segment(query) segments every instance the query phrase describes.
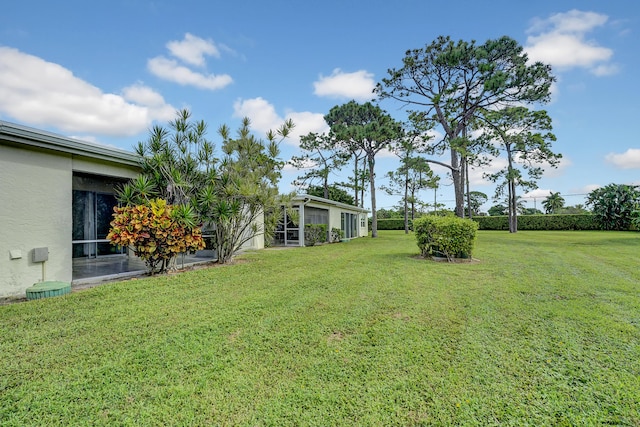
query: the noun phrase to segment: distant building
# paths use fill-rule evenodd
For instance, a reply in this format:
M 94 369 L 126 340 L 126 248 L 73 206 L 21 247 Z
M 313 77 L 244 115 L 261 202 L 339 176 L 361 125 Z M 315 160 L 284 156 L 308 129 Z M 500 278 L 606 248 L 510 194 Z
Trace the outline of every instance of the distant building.
M 299 237 L 304 235 L 304 228 L 306 224 L 327 224 L 327 240 L 332 229 L 340 229 L 344 239 L 350 239 L 367 236 L 368 232 L 367 210 L 362 208 L 310 195 L 302 194 L 294 197 L 290 209 L 294 218 L 290 217 L 285 206 L 283 206 L 283 218 L 275 232 L 274 245 L 279 246 L 305 246 L 305 241 Z

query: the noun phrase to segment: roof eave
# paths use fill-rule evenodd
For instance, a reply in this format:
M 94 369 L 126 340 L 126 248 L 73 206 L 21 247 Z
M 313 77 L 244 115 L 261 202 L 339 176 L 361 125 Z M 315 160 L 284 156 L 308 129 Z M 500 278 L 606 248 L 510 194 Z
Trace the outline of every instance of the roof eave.
M 17 144 L 26 145 L 59 152 L 112 162 L 125 165 L 136 166 L 140 166 L 140 158 L 137 154 L 128 151 L 66 137 L 59 135 L 3 121 L 0 121 L 0 140 L 11 142 Z
M 309 199 L 307 200 L 331 205 L 364 213 L 369 213 L 370 211 L 366 209 L 359 207 L 347 204 L 316 196 L 305 194 L 297 195 L 292 199 L 299 201 L 304 201 L 304 199 Z

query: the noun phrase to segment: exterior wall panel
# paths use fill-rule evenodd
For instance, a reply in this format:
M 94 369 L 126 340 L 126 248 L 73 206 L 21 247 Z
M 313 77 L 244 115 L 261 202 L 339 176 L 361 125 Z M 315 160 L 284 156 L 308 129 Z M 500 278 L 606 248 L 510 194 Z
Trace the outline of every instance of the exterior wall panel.
M 42 279 L 43 274 L 42 263 L 32 263 L 32 253 L 34 248 L 49 247 L 49 257 L 45 265 L 45 280 L 56 280 L 70 282 L 72 274 L 71 243 L 72 165 L 71 155 L 52 154 L 0 145 L 0 218 L 2 230 L 0 242 L 0 297 L 24 294 L 26 289 Z M 11 254 L 21 253 L 21 258 L 12 259 Z
M 121 178 L 127 178 L 134 179 L 139 173 L 139 168 L 133 166 L 129 167 L 122 165 L 109 164 L 108 162 L 79 157 L 73 157 L 73 172 L 81 172 L 99 175 Z

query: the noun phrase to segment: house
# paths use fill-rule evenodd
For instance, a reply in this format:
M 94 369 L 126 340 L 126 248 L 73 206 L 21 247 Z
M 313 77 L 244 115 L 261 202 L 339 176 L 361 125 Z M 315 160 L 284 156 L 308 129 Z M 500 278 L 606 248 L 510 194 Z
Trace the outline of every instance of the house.
M 0 120 L 0 298 L 25 295 L 26 289 L 39 282 L 56 281 L 77 284 L 96 282 L 140 273 L 145 270 L 144 263 L 126 249 L 113 246 L 106 240 L 119 186 L 138 175 L 141 169 L 138 155 L 128 151 L 83 141 Z M 367 210 L 314 196 L 302 195 L 294 197 L 290 212 L 295 211 L 301 225 L 295 225 L 287 216 L 276 232 L 275 244 L 304 246 L 304 224 L 327 224 L 327 229 L 337 228 L 343 231 L 343 238 L 350 239 L 368 235 Z M 184 254 L 178 258 L 178 264 L 212 260 L 214 255 L 208 251 L 202 251 L 193 256 Z M 260 232 L 243 244 L 243 249 L 259 249 L 264 247 L 264 237 Z
M 139 274 L 145 270 L 144 263 L 124 248 L 113 247 L 106 238 L 116 201 L 116 192 L 119 186 L 140 173 L 139 156 L 129 151 L 81 141 L 0 120 L 0 298 L 24 295 L 27 288 L 41 281 L 59 281 L 74 284 L 98 281 L 130 274 Z M 260 247 L 259 236 L 254 236 L 250 244 Z M 191 262 L 182 257 L 177 262 Z
M 24 294 L 25 289 L 40 281 L 51 280 L 69 282 L 73 280 L 73 260 L 77 258 L 95 258 L 115 255 L 126 256 L 125 252 L 110 245 L 105 238 L 108 231 L 117 186 L 139 173 L 138 155 L 127 151 L 81 141 L 6 122 L 0 120 L 0 265 L 0 297 Z
M 368 210 L 358 207 L 311 195 L 303 194 L 294 196 L 288 209 L 283 205 L 283 218 L 275 232 L 274 241 L 274 246 L 305 246 L 305 241 L 299 237 L 304 235 L 304 228 L 306 224 L 326 224 L 328 233 L 327 240 L 332 229 L 338 229 L 342 231 L 344 240 L 368 236 L 368 223 L 367 218 Z

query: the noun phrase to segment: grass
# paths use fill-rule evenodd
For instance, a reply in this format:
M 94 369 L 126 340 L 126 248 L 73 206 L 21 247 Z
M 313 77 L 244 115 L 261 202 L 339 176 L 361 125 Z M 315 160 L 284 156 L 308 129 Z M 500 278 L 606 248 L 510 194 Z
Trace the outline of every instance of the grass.
M 446 264 L 418 260 L 414 238 L 399 232 L 380 232 L 380 237 L 317 247 L 262 251 L 245 255 L 238 265 L 199 270 L 173 275 L 110 284 L 66 296 L 0 307 L 0 426 L 86 425 L 245 425 L 249 426 L 354 425 L 640 425 L 640 308 L 638 256 L 640 252 L 640 234 L 604 232 L 484 232 L 479 233 L 474 263 Z

